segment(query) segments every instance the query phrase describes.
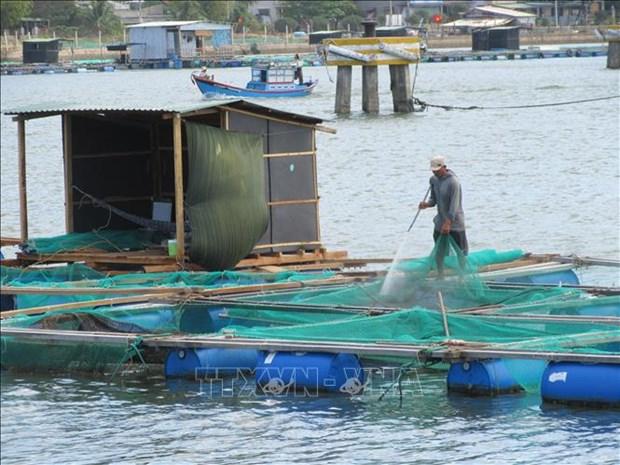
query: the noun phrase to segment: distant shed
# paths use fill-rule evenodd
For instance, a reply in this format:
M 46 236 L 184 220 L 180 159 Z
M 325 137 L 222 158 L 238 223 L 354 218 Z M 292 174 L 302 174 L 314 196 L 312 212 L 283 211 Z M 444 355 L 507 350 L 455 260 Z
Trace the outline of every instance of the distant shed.
M 415 35 L 414 29 L 410 27 L 406 26 L 384 26 L 380 27 L 377 27 L 375 31 L 377 37 L 398 37 L 411 36 Z
M 316 31 L 309 34 L 309 44 L 319 44 L 322 40 L 326 39 L 337 38 L 342 38 L 345 32 L 346 31 L 340 30 L 334 31 Z
M 50 64 L 59 62 L 59 53 L 62 47 L 62 43 L 61 39 L 31 39 L 29 40 L 24 40 L 22 45 L 23 55 L 23 63 L 48 63 Z
M 223 46 L 232 45 L 232 30 L 231 25 L 211 23 L 200 21 L 160 21 L 135 24 L 127 27 L 128 35 L 130 62 L 136 63 L 141 62 L 155 62 L 167 60 L 188 60 L 202 55 L 207 47 L 219 48 Z
M 188 130 L 199 126 L 208 129 L 201 136 L 225 137 L 231 142 L 227 149 L 234 151 L 235 139 L 260 136 L 264 169 L 256 172 L 264 177 L 264 192 L 268 218 L 265 232 L 247 249 L 259 253 L 317 250 L 321 247 L 319 222 L 315 130 L 334 131 L 320 125 L 321 119 L 277 110 L 240 100 L 223 100 L 182 107 L 101 107 L 73 105 L 41 104 L 7 111 L 18 123 L 20 207 L 21 239 L 28 239 L 28 221 L 26 191 L 26 156 L 26 137 L 25 124 L 29 119 L 62 115 L 65 177 L 66 232 L 86 232 L 101 228 L 129 230 L 139 226 L 81 197 L 84 192 L 132 215 L 150 219 L 156 203 L 167 202 L 172 206 L 171 217 L 176 224 L 177 262 L 183 263 L 187 215 L 191 215 L 187 189 L 192 174 L 192 157 L 196 156 Z M 217 144 L 217 153 L 198 152 L 201 159 L 214 161 L 225 156 Z M 228 193 L 211 193 L 226 203 Z M 226 216 L 235 215 L 232 207 Z M 242 225 L 245 218 L 237 218 Z M 235 156 L 244 155 L 237 150 Z
M 520 26 L 506 26 L 502 27 L 499 27 L 475 30 L 472 34 L 472 51 L 488 51 L 498 49 L 513 50 L 517 50 L 520 48 L 519 39 Z

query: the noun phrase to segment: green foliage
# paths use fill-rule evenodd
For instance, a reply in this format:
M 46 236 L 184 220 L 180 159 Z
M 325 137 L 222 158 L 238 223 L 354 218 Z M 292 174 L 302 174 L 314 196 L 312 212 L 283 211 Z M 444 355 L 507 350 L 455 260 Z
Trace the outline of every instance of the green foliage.
M 286 27 L 288 24 L 288 33 L 293 32 L 297 28 L 298 24 L 296 20 L 289 17 L 285 17 L 278 19 L 274 24 L 275 31 L 283 33 L 286 32 Z
M 420 22 L 423 21 L 422 24 L 424 24 L 428 25 L 430 16 L 428 12 L 429 11 L 422 10 L 418 10 L 420 11 L 417 11 L 408 18 L 407 21 L 410 25 L 418 27 L 416 26 L 420 25 Z
M 212 0 L 208 1 L 200 0 L 184 0 L 180 1 L 171 1 L 165 3 L 165 12 L 170 15 L 175 19 L 180 20 L 204 20 L 220 22 L 228 21 L 234 18 L 233 10 L 242 2 L 227 1 L 225 0 Z
M 349 24 L 351 31 L 359 31 L 363 29 L 361 23 L 363 19 L 361 16 L 356 14 L 357 15 L 348 15 L 341 19 L 340 24 L 341 29 L 347 29 Z
M 315 0 L 311 1 L 297 0 L 283 0 L 281 3 L 283 11 L 283 16 L 292 18 L 302 24 L 311 24 L 314 30 L 318 29 L 314 23 L 318 17 L 328 18 L 338 25 L 343 18 L 352 15 L 359 15 L 360 11 L 352 0 Z
M 203 9 L 203 2 L 196 0 L 185 0 L 183 1 L 167 2 L 165 5 L 165 12 L 177 20 L 193 20 L 206 19 L 206 15 Z
M 232 10 L 231 17 L 231 21 L 237 25 L 237 30 L 241 31 L 241 27 L 246 27 L 246 30 L 254 32 L 262 31 L 262 25 L 252 13 L 248 10 L 249 5 L 249 1 L 236 1 Z
M 321 16 L 319 16 L 315 18 L 314 17 L 311 23 L 313 32 L 314 31 L 328 30 L 329 21 L 328 18 Z
M 81 7 L 81 13 L 83 28 L 86 34 L 97 31 L 106 34 L 112 34 L 122 32 L 122 26 L 120 20 L 113 12 L 112 6 L 106 1 L 93 0 L 88 4 Z
M 82 20 L 79 7 L 72 1 L 55 1 L 35 0 L 33 4 L 32 16 L 46 19 L 50 21 L 50 28 L 57 31 L 69 28 L 75 28 L 79 26 Z
M 211 21 L 228 21 L 231 19 L 230 16 L 237 2 L 222 0 L 211 0 L 209 1 L 201 1 L 202 9 L 204 13 L 205 18 Z
M 448 22 L 456 20 L 461 19 L 463 15 L 471 6 L 468 2 L 446 2 L 444 10 L 444 15 L 443 22 Z
M 28 0 L 2 0 L 0 3 L 0 25 L 2 30 L 20 27 L 20 18 L 29 16 L 32 10 L 32 1 Z

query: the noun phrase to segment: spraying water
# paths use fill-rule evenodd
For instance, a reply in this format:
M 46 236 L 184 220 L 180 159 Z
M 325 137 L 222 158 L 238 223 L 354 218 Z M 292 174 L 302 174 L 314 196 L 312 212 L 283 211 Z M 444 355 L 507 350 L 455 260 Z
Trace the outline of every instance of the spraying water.
M 406 251 L 409 250 L 409 241 L 411 238 L 410 232 L 418 217 L 421 211 L 419 207 L 406 233 L 388 270 L 388 272 L 381 288 L 380 295 L 385 296 L 396 296 L 402 293 L 402 291 L 407 284 L 407 274 L 399 270 L 399 265 L 406 257 Z M 423 202 L 425 202 L 430 192 L 431 187 L 429 186 L 424 197 Z

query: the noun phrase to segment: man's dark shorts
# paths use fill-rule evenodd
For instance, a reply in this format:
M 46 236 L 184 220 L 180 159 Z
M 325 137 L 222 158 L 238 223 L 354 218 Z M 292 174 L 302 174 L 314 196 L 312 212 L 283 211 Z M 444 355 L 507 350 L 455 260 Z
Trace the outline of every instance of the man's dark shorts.
M 468 255 L 468 243 L 465 230 L 461 231 L 451 231 L 449 234 L 462 251 L 464 255 Z M 434 230 L 433 237 L 436 242 L 441 235 L 440 231 Z

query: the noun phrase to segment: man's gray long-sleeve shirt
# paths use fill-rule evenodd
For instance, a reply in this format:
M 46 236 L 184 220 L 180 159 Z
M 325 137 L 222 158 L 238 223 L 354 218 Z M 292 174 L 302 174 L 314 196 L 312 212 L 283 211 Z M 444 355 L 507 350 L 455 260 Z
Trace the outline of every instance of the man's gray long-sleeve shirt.
M 447 173 L 442 178 L 435 175 L 430 178 L 431 192 L 428 204 L 430 207 L 437 205 L 438 214 L 434 218 L 434 224 L 435 230 L 440 231 L 445 219 L 451 219 L 451 230 L 456 231 L 465 231 L 464 213 L 462 206 L 462 196 L 460 182 L 454 173 L 448 168 Z

